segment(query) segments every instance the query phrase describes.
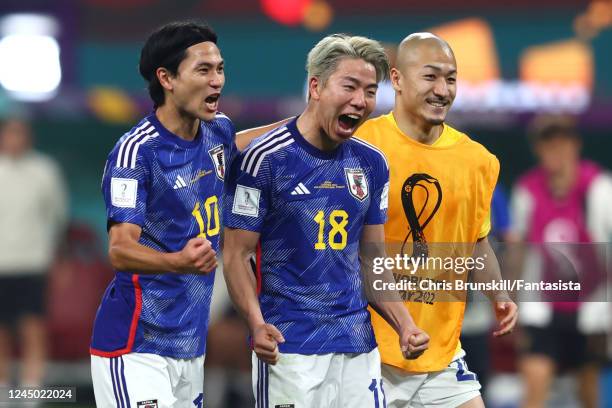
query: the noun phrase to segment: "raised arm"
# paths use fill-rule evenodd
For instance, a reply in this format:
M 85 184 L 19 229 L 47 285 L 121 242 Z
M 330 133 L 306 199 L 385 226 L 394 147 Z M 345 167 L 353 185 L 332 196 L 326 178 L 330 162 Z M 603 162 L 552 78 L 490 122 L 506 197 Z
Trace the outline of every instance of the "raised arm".
M 135 224 L 127 223 L 113 224 L 109 231 L 109 257 L 112 265 L 115 269 L 133 271 L 146 274 L 171 273 L 209 273 L 217 267 L 216 253 L 212 248 L 210 242 L 203 238 L 194 238 L 188 241 L 184 248 L 180 252 L 166 253 L 155 250 L 139 243 L 140 236 L 142 231 L 141 227 Z
M 294 118 L 290 117 L 274 123 L 258 127 L 243 130 L 237 133 L 235 142 L 237 147 L 240 151 L 244 150 L 252 140 L 274 129 L 283 125 Z

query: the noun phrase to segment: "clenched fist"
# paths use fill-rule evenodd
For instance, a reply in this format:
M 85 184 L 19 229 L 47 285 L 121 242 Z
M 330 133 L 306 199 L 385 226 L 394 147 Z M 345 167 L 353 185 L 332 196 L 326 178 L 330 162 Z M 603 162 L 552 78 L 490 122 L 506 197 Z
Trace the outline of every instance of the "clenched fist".
M 265 323 L 256 327 L 253 331 L 252 335 L 253 345 L 253 349 L 259 359 L 268 364 L 274 365 L 277 363 L 280 356 L 278 347 L 278 343 L 282 343 L 285 341 L 283 336 L 279 330 L 274 325 Z
M 177 270 L 181 273 L 209 273 L 215 269 L 217 265 L 216 255 L 216 251 L 213 250 L 210 242 L 203 238 L 194 238 L 189 240 L 185 246 L 181 251 L 177 252 L 178 264 Z

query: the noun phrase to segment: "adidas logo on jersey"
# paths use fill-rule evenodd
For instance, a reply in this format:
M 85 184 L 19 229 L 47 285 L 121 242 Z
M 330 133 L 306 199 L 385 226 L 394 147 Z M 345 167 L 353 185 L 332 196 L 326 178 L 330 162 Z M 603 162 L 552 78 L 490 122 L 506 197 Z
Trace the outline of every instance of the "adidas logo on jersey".
M 291 193 L 291 195 L 300 195 L 311 194 L 309 190 L 301 183 L 299 183 L 294 189 Z
M 177 175 L 177 176 L 173 189 L 178 189 L 183 188 L 188 186 L 180 175 Z

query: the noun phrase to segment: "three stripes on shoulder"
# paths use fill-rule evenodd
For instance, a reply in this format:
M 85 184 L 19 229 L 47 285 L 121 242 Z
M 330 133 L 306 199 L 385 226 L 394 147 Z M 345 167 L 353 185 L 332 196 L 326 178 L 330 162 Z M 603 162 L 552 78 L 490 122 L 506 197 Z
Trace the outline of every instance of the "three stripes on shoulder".
M 159 134 L 154 127 L 149 121 L 145 120 L 143 124 L 135 129 L 132 133 L 125 138 L 121 144 L 117 157 L 116 167 L 122 167 L 134 169 L 136 165 L 139 147 L 148 140 L 155 137 L 159 136 Z
M 273 153 L 294 142 L 295 141 L 285 125 L 266 136 L 249 150 L 245 155 L 241 164 L 241 171 L 248 173 L 255 177 L 257 176 L 260 167 L 265 157 L 269 154 Z M 278 136 L 280 133 L 284 133 L 282 135 Z

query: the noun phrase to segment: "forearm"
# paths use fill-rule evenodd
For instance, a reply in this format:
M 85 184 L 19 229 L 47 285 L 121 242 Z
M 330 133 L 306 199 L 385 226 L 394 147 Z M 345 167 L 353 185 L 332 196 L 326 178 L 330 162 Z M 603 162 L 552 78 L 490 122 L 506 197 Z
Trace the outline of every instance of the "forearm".
M 474 259 L 482 259 L 483 268 L 475 268 L 472 272 L 473 280 L 476 282 L 480 282 L 484 283 L 496 281 L 501 281 L 502 277 L 500 266 L 497 257 L 486 237 L 476 243 L 473 256 Z M 490 291 L 483 291 L 483 292 L 491 302 L 511 300 L 506 290 L 492 290 Z
M 240 151 L 244 150 L 252 140 L 276 128 L 281 126 L 290 121 L 294 117 L 290 117 L 274 123 L 254 128 L 244 130 L 237 133 L 235 142 L 237 147 Z
M 256 281 L 249 262 L 250 254 L 236 252 L 226 248 L 224 255 L 224 274 L 229 294 L 235 307 L 247 323 L 251 333 L 259 325 L 263 324 L 264 320 L 261 311 L 257 294 Z
M 372 260 L 376 258 L 382 259 L 386 256 L 384 248 L 382 244 L 376 244 L 370 243 L 361 247 L 361 263 L 362 277 L 368 302 L 373 309 L 377 311 L 394 329 L 398 334 L 402 327 L 415 324 L 398 291 L 394 289 L 390 289 L 396 283 L 392 271 L 385 269 L 380 273 L 374 273 L 373 263 Z M 384 289 L 382 290 L 376 290 L 375 286 Z
M 390 300 L 386 301 L 382 301 L 370 302 L 371 307 L 375 309 L 377 313 L 381 315 L 394 330 L 399 334 L 401 330 L 409 326 L 414 326 L 414 322 L 410 314 L 403 301 L 393 301 Z
M 111 263 L 115 269 L 130 271 L 146 274 L 173 273 L 178 273 L 177 253 L 164 253 L 145 246 L 137 242 L 126 240 L 110 244 L 109 251 L 109 255 Z

